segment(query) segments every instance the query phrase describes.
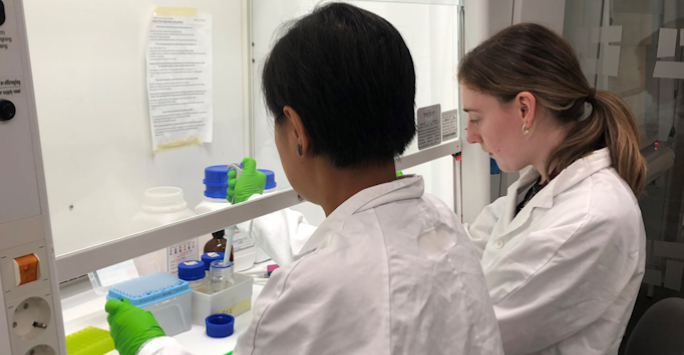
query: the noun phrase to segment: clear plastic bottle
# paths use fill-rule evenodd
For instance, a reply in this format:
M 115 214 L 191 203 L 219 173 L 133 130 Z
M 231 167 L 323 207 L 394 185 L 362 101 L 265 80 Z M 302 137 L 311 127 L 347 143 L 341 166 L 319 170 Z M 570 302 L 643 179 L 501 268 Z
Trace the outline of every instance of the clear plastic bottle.
M 220 260 L 216 260 L 211 263 L 210 274 L 210 278 L 209 287 L 212 293 L 219 292 L 234 285 L 233 270 L 233 263 L 229 261 L 226 263 Z
M 210 273 L 210 267 L 212 262 L 217 260 L 221 260 L 222 262 L 225 258 L 225 254 L 222 252 L 209 252 L 202 255 L 201 259 L 203 262 L 207 273 Z
M 201 292 L 206 292 L 206 273 L 203 261 L 195 260 L 182 261 L 184 262 L 179 263 L 178 268 L 178 277 L 182 280 L 188 282 L 190 288 L 196 291 Z

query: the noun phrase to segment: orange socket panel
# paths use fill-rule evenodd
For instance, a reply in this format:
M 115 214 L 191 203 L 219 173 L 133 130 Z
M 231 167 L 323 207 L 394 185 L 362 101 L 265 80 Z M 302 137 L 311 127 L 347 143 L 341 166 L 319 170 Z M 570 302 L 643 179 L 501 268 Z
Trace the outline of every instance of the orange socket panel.
M 15 272 L 15 276 L 17 277 L 17 281 L 18 285 L 21 285 L 38 280 L 40 276 L 39 259 L 33 254 L 30 254 L 20 257 L 14 259 L 16 272 L 18 269 L 18 273 Z

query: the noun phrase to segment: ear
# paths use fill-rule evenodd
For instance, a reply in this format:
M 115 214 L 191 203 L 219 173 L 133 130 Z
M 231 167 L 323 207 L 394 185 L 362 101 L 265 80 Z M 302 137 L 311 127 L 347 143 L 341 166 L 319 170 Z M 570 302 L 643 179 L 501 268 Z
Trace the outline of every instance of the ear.
M 533 94 L 527 91 L 523 91 L 518 94 L 514 100 L 519 117 L 521 119 L 522 123 L 527 129 L 531 130 L 535 123 L 536 115 L 536 99 Z
M 309 150 L 311 145 L 310 138 L 306 129 L 299 115 L 293 108 L 289 106 L 284 106 L 283 112 L 292 125 L 293 129 L 291 137 L 296 144 L 301 146 L 302 155 L 305 155 Z

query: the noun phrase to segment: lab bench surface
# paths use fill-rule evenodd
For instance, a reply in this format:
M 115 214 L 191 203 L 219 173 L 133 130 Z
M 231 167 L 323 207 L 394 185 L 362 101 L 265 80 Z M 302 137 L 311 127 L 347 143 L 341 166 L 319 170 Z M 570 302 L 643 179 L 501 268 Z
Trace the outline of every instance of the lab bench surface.
M 193 324 L 191 330 L 174 336 L 179 342 L 195 355 L 223 355 L 231 351 L 235 348 L 238 336 L 246 331 L 251 323 L 253 308 L 256 299 L 264 286 L 256 283 L 253 285 L 252 308 L 246 312 L 236 317 L 234 334 L 228 337 L 219 339 L 212 338 L 206 335 L 205 327 Z M 109 326 L 106 320 L 107 315 L 104 309 L 107 297 L 96 294 L 92 289 L 61 300 L 66 335 L 72 334 L 89 326 L 109 330 Z M 116 350 L 106 355 L 119 354 Z

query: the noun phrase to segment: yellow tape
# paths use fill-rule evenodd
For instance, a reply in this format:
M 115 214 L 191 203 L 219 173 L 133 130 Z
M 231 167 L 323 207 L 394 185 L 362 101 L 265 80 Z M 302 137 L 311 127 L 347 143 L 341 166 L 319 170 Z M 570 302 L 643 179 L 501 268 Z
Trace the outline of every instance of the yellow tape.
M 200 137 L 191 137 L 186 139 L 160 144 L 158 145 L 156 150 L 154 150 L 154 154 L 173 150 L 187 147 L 197 145 L 201 145 L 204 143 Z
M 245 312 L 251 308 L 251 299 L 247 299 L 243 301 L 226 308 L 221 310 L 216 313 L 224 313 L 229 314 L 233 316 L 236 316 L 241 314 Z
M 198 12 L 197 8 L 192 8 L 170 7 L 156 7 L 154 13 L 157 16 L 174 16 L 193 17 L 198 17 Z

